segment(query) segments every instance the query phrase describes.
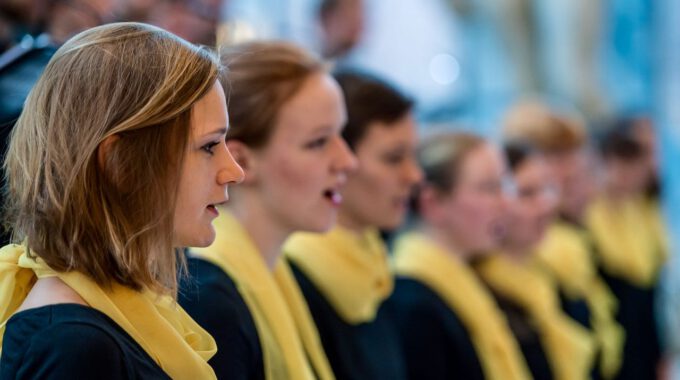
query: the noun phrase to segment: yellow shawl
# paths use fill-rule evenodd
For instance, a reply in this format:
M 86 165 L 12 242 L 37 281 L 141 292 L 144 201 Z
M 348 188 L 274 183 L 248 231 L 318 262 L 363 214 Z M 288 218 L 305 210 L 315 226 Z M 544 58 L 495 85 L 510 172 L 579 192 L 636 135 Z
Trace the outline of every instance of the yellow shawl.
M 589 207 L 587 215 L 587 225 L 597 246 L 602 266 L 607 273 L 627 279 L 631 283 L 639 287 L 648 288 L 654 285 L 661 266 L 665 260 L 665 250 L 664 243 L 659 239 L 661 224 L 659 215 L 652 212 L 647 201 L 641 197 L 624 200 L 614 203 L 601 197 Z
M 412 278 L 425 284 L 438 294 L 463 322 L 469 333 L 486 377 L 493 380 L 516 379 L 530 379 L 531 377 L 520 349 L 510 330 L 504 317 L 490 293 L 466 264 L 424 235 L 417 233 L 410 233 L 397 239 L 395 251 L 394 266 L 397 275 Z
M 211 336 L 193 321 L 171 297 L 154 294 L 148 291 L 139 293 L 121 285 L 114 285 L 111 290 L 104 290 L 88 277 L 78 272 L 57 273 L 51 270 L 41 259 L 33 260 L 26 255 L 26 246 L 14 245 L 7 245 L 0 250 L 0 333 L 3 337 L 7 321 L 18 308 L 30 291 L 37 278 L 56 276 L 76 292 L 91 307 L 107 315 L 130 335 L 169 376 L 175 379 L 215 379 L 215 374 L 206 361 L 216 353 L 216 343 Z
M 559 302 L 557 290 L 548 277 L 541 272 L 538 268 L 530 264 L 522 265 L 514 262 L 502 254 L 496 254 L 480 264 L 478 268 L 479 273 L 490 286 L 501 295 L 513 300 L 523 307 L 536 325 L 556 380 L 572 380 L 589 379 L 595 356 L 594 342 L 588 330 L 569 318 L 561 309 Z
M 389 269 L 386 249 L 376 229 L 370 229 L 359 235 L 337 225 L 334 229 L 324 234 L 296 233 L 284 244 L 284 251 L 287 257 L 300 268 L 316 286 L 333 307 L 338 315 L 347 323 L 356 324 L 372 321 L 384 299 L 390 295 L 393 289 L 393 279 Z
M 558 281 L 560 287 L 568 298 L 574 300 L 582 299 L 586 301 L 591 315 L 590 322 L 600 350 L 600 367 L 602 376 L 606 379 L 613 378 L 619 371 L 622 361 L 623 350 L 625 339 L 625 332 L 615 319 L 618 304 L 616 299 L 606 284 L 598 275 L 591 252 L 588 237 L 577 228 L 565 222 L 558 221 L 554 223 L 549 229 L 544 239 L 537 248 L 536 257 Z
M 254 319 L 262 347 L 266 378 L 271 380 L 288 379 L 301 380 L 319 378 L 323 380 L 334 378 L 319 339 L 317 331 L 303 297 L 285 261 L 281 260 L 272 274 L 269 270 L 263 258 L 241 224 L 226 210 L 222 209 L 220 215 L 214 223 L 217 233 L 216 241 L 209 248 L 200 248 L 192 250 L 193 255 L 209 261 L 220 267 L 234 280 Z

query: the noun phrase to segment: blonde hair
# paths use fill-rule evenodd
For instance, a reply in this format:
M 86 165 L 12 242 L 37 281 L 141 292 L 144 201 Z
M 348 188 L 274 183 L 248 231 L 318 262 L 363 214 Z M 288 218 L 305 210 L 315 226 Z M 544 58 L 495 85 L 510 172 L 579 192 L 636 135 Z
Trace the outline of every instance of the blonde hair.
M 82 32 L 65 43 L 54 55 L 26 101 L 24 109 L 12 133 L 4 165 L 7 182 L 5 212 L 6 224 L 12 231 L 14 241 L 27 243 L 30 254 L 40 256 L 55 272 L 80 271 L 104 287 L 116 282 L 136 290 L 144 288 L 176 294 L 178 257 L 173 247 L 174 213 L 178 182 L 190 135 L 190 118 L 193 105 L 206 94 L 222 74 L 222 67 L 217 56 L 204 48 L 199 48 L 159 28 L 139 23 L 118 23 L 101 26 Z M 105 159 L 100 161 L 98 152 L 105 140 L 112 142 L 106 147 Z
M 519 103 L 509 110 L 505 118 L 503 131 L 504 139 L 510 143 L 516 143 L 527 144 L 546 154 L 557 154 L 575 150 L 581 148 L 587 144 L 587 132 L 585 127 L 578 118 L 556 113 L 540 103 L 530 102 Z
M 445 132 L 431 135 L 423 140 L 419 145 L 417 152 L 417 158 L 424 174 L 424 183 L 431 186 L 439 191 L 443 193 L 447 193 L 454 189 L 458 183 L 461 164 L 470 153 L 487 142 L 481 137 L 470 133 L 462 132 Z
M 277 41 L 258 41 L 228 46 L 221 50 L 222 62 L 229 67 L 230 77 L 223 81 L 223 86 L 228 94 L 228 110 L 230 118 L 230 128 L 226 139 L 237 140 L 254 149 L 261 148 L 267 144 L 276 124 L 279 111 L 286 102 L 293 97 L 311 75 L 325 71 L 325 66 L 319 59 L 301 48 L 289 43 Z

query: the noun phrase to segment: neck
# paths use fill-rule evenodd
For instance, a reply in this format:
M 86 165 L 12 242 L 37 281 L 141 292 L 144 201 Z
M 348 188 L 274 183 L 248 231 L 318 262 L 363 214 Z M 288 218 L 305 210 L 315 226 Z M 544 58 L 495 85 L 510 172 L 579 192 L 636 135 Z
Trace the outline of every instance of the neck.
M 264 260 L 269 270 L 273 271 L 281 254 L 281 247 L 292 231 L 281 225 L 275 217 L 270 214 L 259 199 L 251 194 L 239 194 L 237 201 L 230 202 L 229 209 L 247 232 L 258 251 Z
M 526 262 L 530 255 L 531 248 L 527 246 L 519 244 L 507 244 L 502 247 L 503 254 L 513 261 L 517 262 L 522 263 Z
M 425 226 L 422 230 L 425 235 L 432 239 L 447 250 L 450 255 L 457 257 L 466 262 L 468 262 L 476 255 L 472 250 L 466 249 L 459 244 L 450 234 L 435 226 Z
M 344 228 L 349 230 L 355 233 L 359 234 L 366 230 L 369 226 L 365 223 L 358 220 L 349 213 L 343 208 L 341 207 L 338 212 L 337 223 Z
M 618 186 L 614 184 L 610 181 L 606 181 L 603 191 L 606 195 L 607 199 L 613 202 L 619 202 L 627 198 L 630 194 L 630 193 L 622 189 Z

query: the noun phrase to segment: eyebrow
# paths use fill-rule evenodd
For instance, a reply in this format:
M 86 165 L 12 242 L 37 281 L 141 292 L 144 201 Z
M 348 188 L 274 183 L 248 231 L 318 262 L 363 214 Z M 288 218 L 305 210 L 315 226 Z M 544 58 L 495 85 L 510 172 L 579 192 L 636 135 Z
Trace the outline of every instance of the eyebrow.
M 322 125 L 324 126 L 320 126 L 311 131 L 312 134 L 324 132 L 335 131 L 336 129 L 335 127 L 328 125 Z
M 228 127 L 221 127 L 223 128 L 219 128 L 212 131 L 204 134 L 206 137 L 207 135 L 220 134 L 218 135 L 226 134 L 228 130 Z

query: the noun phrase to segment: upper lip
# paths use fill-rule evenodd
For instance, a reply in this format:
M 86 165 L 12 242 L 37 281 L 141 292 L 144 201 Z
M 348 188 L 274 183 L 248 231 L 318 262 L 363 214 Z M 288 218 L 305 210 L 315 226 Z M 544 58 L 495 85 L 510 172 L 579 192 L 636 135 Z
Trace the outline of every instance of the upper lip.
M 214 203 L 211 203 L 207 206 L 213 206 L 217 207 L 223 205 L 227 203 L 229 199 L 230 198 L 226 197 L 224 199 L 218 202 Z
M 333 186 L 327 188 L 327 190 L 336 191 L 334 192 L 339 192 L 341 188 L 345 185 L 346 181 L 346 179 L 341 177 L 341 178 L 338 179 Z

